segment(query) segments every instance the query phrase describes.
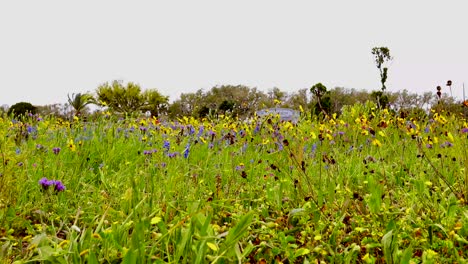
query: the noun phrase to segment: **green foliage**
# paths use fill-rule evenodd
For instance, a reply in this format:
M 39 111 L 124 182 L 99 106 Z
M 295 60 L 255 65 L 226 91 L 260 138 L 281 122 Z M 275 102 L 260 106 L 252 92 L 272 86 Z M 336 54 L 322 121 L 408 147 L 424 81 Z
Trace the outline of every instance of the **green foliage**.
M 390 51 L 389 48 L 385 47 L 374 47 L 372 50 L 372 55 L 374 55 L 375 63 L 380 73 L 381 89 L 382 93 L 383 92 L 387 89 L 386 88 L 385 84 L 387 79 L 388 68 L 384 66 L 394 58 L 390 55 Z
M 116 112 L 125 114 L 138 113 L 144 111 L 150 111 L 153 116 L 158 116 L 162 111 L 166 109 L 168 102 L 168 97 L 160 94 L 157 90 L 153 89 L 146 90 L 142 93 L 141 87 L 137 84 L 130 82 L 125 85 L 120 81 L 113 81 L 111 84 L 107 83 L 101 85 L 96 89 L 97 98 L 101 105 L 107 106 L 112 110 Z
M 373 91 L 371 94 L 371 96 L 379 107 L 382 108 L 387 108 L 387 107 L 389 103 L 389 99 L 388 95 L 383 93 L 383 91 Z
M 83 93 L 79 93 L 75 94 L 72 94 L 72 96 L 68 95 L 68 103 L 74 110 L 76 115 L 78 116 L 82 114 L 82 113 L 85 109 L 87 105 L 95 103 L 95 100 L 91 94 L 86 93 L 82 94 Z
M 329 95 L 330 92 L 327 89 L 322 83 L 318 83 L 316 84 L 310 88 L 310 91 L 316 99 L 316 102 L 313 109 L 315 114 L 324 113 L 322 114 L 326 116 L 330 113 L 332 105 L 331 99 Z
M 35 114 L 37 110 L 37 108 L 30 103 L 26 102 L 20 102 L 15 104 L 10 107 L 7 114 L 10 115 L 12 115 L 16 117 L 22 117 L 27 116 L 25 115 L 29 113 L 31 114 Z

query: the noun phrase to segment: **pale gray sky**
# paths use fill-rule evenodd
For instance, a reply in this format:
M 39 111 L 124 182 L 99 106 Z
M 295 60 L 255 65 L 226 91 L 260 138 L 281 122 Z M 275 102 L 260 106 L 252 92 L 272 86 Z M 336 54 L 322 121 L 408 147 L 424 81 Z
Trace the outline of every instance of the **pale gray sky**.
M 192 92 L 202 88 L 206 90 L 221 84 L 243 84 L 266 91 L 274 86 L 286 91 L 296 91 L 320 82 L 330 88 L 337 86 L 371 90 L 380 88 L 378 72 L 374 64 L 371 49 L 376 46 L 388 46 L 395 59 L 389 67 L 388 89 L 393 90 L 406 89 L 419 92 L 434 91 L 437 85 L 445 86 L 447 79 L 453 80 L 454 94 L 461 99 L 463 81 L 468 93 L 468 10 L 466 1 L 399 0 L 389 1 L 370 0 L 342 1 L 269 1 L 251 0 L 223 1 L 154 1 L 82 0 L 78 1 L 48 0 L 0 1 L 0 104 L 13 104 L 20 101 L 27 101 L 37 105 L 66 102 L 67 94 L 89 91 L 93 92 L 99 84 L 116 79 L 137 82 L 144 88 L 156 88 L 173 100 L 183 92 Z

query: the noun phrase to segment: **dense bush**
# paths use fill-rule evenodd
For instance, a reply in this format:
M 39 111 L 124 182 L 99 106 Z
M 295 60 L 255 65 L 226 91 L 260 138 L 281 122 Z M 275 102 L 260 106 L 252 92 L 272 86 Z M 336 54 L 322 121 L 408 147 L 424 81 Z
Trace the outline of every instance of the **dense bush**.
M 37 110 L 37 108 L 30 103 L 26 102 L 19 102 L 10 107 L 9 112 L 8 110 L 8 115 L 12 115 L 16 117 L 20 117 L 25 115 L 28 113 L 35 114 Z

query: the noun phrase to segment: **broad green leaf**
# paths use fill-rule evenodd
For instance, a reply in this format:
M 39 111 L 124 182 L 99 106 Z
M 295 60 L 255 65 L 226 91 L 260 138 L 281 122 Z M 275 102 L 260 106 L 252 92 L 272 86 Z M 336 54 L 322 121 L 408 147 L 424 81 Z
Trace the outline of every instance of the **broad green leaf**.
M 216 244 L 209 242 L 207 242 L 207 246 L 212 250 L 214 251 L 218 251 L 218 248 Z
M 294 253 L 294 257 L 297 258 L 297 257 L 306 255 L 310 253 L 310 250 L 305 248 L 300 248 Z

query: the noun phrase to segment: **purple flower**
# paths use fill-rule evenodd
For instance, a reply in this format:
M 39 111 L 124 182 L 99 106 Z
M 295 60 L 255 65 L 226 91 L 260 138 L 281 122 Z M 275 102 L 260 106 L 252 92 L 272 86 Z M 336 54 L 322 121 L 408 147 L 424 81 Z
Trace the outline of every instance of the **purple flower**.
M 461 131 L 461 133 L 468 133 L 468 128 L 462 128 Z
M 166 155 L 170 158 L 173 158 L 177 156 L 179 153 L 177 152 L 173 152 L 171 153 L 171 152 Z
M 446 141 L 445 142 L 441 144 L 442 149 L 443 148 L 448 147 L 452 147 L 453 145 L 451 142 L 447 141 Z
M 53 152 L 56 156 L 57 155 L 60 153 L 61 149 L 62 148 L 56 147 L 53 148 Z
M 167 151 L 171 150 L 170 149 L 170 142 L 166 140 L 165 140 L 163 144 L 163 148 Z
M 199 129 L 197 136 L 199 137 L 202 136 L 202 135 L 204 131 L 204 127 L 202 126 L 200 126 Z
M 314 143 L 311 148 L 311 151 L 314 152 L 315 152 L 317 148 L 317 145 L 318 144 Z
M 45 177 L 44 177 L 40 179 L 38 183 L 41 185 L 44 190 L 48 189 L 49 187 L 50 186 L 54 186 L 54 190 L 58 192 L 63 191 L 66 189 L 64 185 L 61 181 L 57 180 L 49 180 Z
M 54 182 L 55 184 L 55 191 L 60 192 L 60 191 L 64 191 L 66 189 L 64 185 L 61 181 L 56 181 Z
M 344 135 L 346 133 L 342 131 L 338 131 L 339 136 L 340 135 Z
M 190 144 L 187 144 L 185 149 L 184 152 L 184 158 L 188 158 L 190 151 Z
M 40 179 L 38 183 L 41 185 L 43 189 L 47 189 L 49 186 L 53 184 L 53 181 L 48 180 L 46 177 L 44 177 Z

